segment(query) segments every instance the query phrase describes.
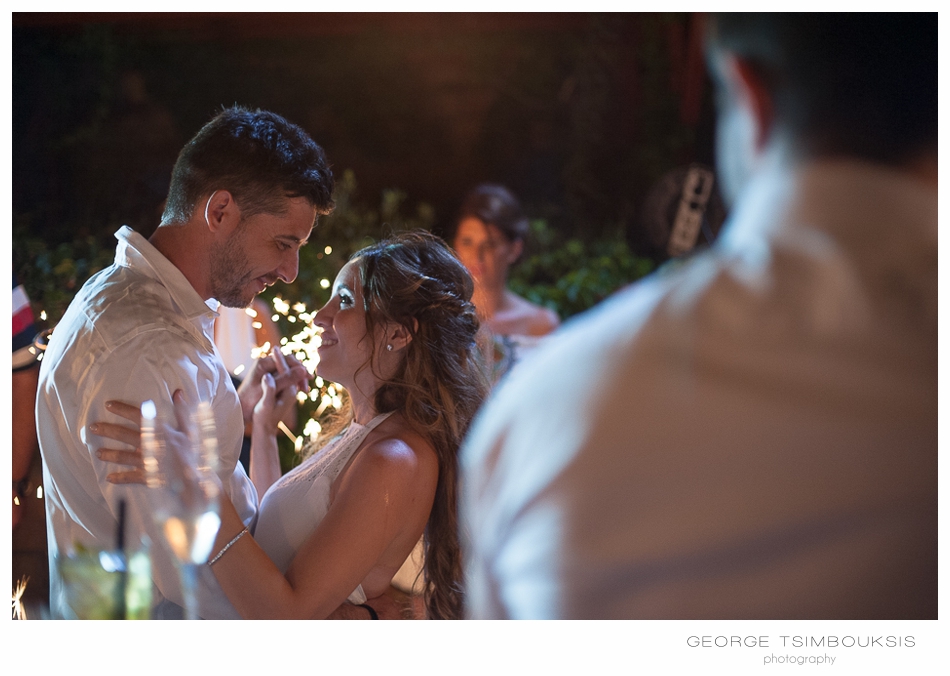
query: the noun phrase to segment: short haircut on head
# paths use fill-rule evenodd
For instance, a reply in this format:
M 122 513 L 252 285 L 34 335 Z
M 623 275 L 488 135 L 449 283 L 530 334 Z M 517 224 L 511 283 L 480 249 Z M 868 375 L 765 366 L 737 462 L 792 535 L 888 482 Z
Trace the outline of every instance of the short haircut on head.
M 842 154 L 895 164 L 921 152 L 936 152 L 937 130 L 937 13 L 725 13 L 712 16 L 709 47 L 723 49 L 745 59 L 764 81 L 774 97 L 777 120 L 809 154 Z
M 166 206 L 162 218 L 162 224 L 183 223 L 190 218 L 200 197 L 216 190 L 229 190 L 240 209 L 243 217 L 262 213 L 279 214 L 285 210 L 287 198 L 304 197 L 316 208 L 319 215 L 332 212 L 333 177 L 322 148 L 313 141 L 303 129 L 272 112 L 234 106 L 223 110 L 200 129 L 181 151 L 173 169 Z
M 522 240 L 527 237 L 529 229 L 529 222 L 522 209 L 520 203 L 513 193 L 503 186 L 492 184 L 481 184 L 469 192 L 464 199 L 459 213 L 458 222 L 469 217 L 473 217 L 487 224 L 496 226 L 505 236 L 510 241 Z

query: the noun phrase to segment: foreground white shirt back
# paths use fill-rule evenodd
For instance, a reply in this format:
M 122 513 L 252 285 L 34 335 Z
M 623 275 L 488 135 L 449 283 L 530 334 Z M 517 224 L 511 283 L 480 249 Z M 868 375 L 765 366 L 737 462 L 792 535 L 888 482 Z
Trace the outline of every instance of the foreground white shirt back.
M 70 617 L 62 583 L 55 566 L 55 557 L 76 547 L 111 548 L 116 544 L 118 502 L 124 498 L 128 507 L 127 541 L 133 547 L 144 538 L 152 544 L 152 572 L 156 587 L 156 617 L 179 617 L 183 602 L 177 570 L 151 517 L 144 485 L 111 485 L 104 477 L 119 468 L 96 459 L 94 452 L 102 446 L 117 447 L 117 443 L 89 434 L 88 425 L 96 421 L 128 423 L 105 409 L 104 403 L 111 399 L 137 404 L 152 398 L 158 407 L 159 415 L 172 416 L 172 393 L 182 388 L 186 402 L 210 401 L 219 436 L 220 477 L 242 519 L 249 523 L 256 511 L 257 493 L 238 462 L 244 426 L 239 400 L 212 341 L 216 301 L 204 302 L 180 271 L 140 235 L 125 226 L 115 234 L 119 241 L 114 265 L 94 275 L 77 294 L 54 331 L 42 363 L 36 412 L 39 440 L 43 459 L 50 565 L 51 611 L 55 617 Z M 212 619 L 239 618 L 208 567 L 202 567 L 199 577 L 199 615 Z
M 569 324 L 504 384 L 479 415 L 463 451 L 462 511 L 470 616 L 477 618 L 871 618 L 936 617 L 937 513 L 937 197 L 934 189 L 880 167 L 848 161 L 809 165 L 793 175 L 773 168 L 745 193 L 716 247 L 657 273 Z

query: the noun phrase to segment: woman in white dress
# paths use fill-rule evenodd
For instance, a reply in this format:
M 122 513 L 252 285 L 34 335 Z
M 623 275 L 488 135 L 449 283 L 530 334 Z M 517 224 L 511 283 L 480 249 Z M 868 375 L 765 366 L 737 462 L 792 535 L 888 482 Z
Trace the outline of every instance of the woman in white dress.
M 427 617 L 437 620 L 462 617 L 461 564 L 457 520 L 457 450 L 489 386 L 476 342 L 479 323 L 472 301 L 473 284 L 467 272 L 442 239 L 421 232 L 401 234 L 356 253 L 337 275 L 330 301 L 316 314 L 315 323 L 323 328 L 318 374 L 345 387 L 350 397 L 352 420 L 344 432 L 281 478 L 274 429 L 275 393 L 270 375 L 263 378 L 264 396 L 255 408 L 250 475 L 263 496 L 253 536 L 245 535 L 244 525 L 226 500 L 222 506 L 222 522 L 212 555 L 212 570 L 233 605 L 244 618 L 324 618 L 346 600 L 358 603 L 382 594 L 421 536 L 425 543 L 424 594 Z M 100 423 L 100 435 L 137 446 L 138 430 Z M 103 460 L 141 467 L 140 453 L 103 449 L 98 456 Z M 137 423 L 139 408 L 113 402 L 109 409 Z M 113 482 L 142 482 L 141 469 L 113 473 Z

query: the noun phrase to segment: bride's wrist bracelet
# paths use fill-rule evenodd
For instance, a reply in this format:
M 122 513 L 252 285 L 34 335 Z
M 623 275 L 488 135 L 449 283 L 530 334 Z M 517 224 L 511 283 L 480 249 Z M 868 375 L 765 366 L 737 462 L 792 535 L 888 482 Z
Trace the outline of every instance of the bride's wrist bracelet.
M 249 532 L 248 528 L 244 527 L 241 532 L 240 532 L 231 540 L 213 557 L 208 561 L 208 565 L 211 566 L 217 562 L 237 541 Z

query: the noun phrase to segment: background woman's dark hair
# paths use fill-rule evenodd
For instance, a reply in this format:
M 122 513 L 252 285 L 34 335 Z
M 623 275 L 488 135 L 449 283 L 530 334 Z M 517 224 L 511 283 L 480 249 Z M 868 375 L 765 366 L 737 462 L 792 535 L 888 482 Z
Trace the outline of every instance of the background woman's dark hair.
M 457 223 L 468 217 L 473 217 L 487 224 L 493 225 L 499 229 L 510 241 L 523 240 L 527 237 L 529 230 L 529 220 L 525 215 L 519 202 L 512 192 L 503 186 L 494 184 L 482 184 L 471 190 L 463 200 L 458 217 Z
M 303 129 L 272 112 L 259 110 L 253 111 L 237 106 L 225 109 L 200 129 L 181 151 L 173 169 L 166 206 L 162 218 L 162 225 L 186 222 L 192 214 L 199 196 L 221 188 L 232 193 L 244 217 L 261 213 L 280 214 L 286 207 L 285 198 L 304 197 L 324 215 L 332 211 L 333 177 L 322 148 L 313 141 Z
M 407 422 L 434 446 L 439 459 L 439 474 L 434 502 L 425 532 L 425 602 L 429 619 L 460 619 L 463 611 L 462 566 L 458 528 L 458 449 L 473 418 L 488 392 L 488 378 L 476 339 L 480 323 L 471 300 L 474 287 L 470 275 L 443 240 L 424 231 L 400 233 L 353 255 L 359 262 L 369 337 L 373 339 L 376 327 L 393 321 L 409 329 L 412 338 L 398 372 L 381 386 L 374 397 L 377 413 L 398 410 Z

